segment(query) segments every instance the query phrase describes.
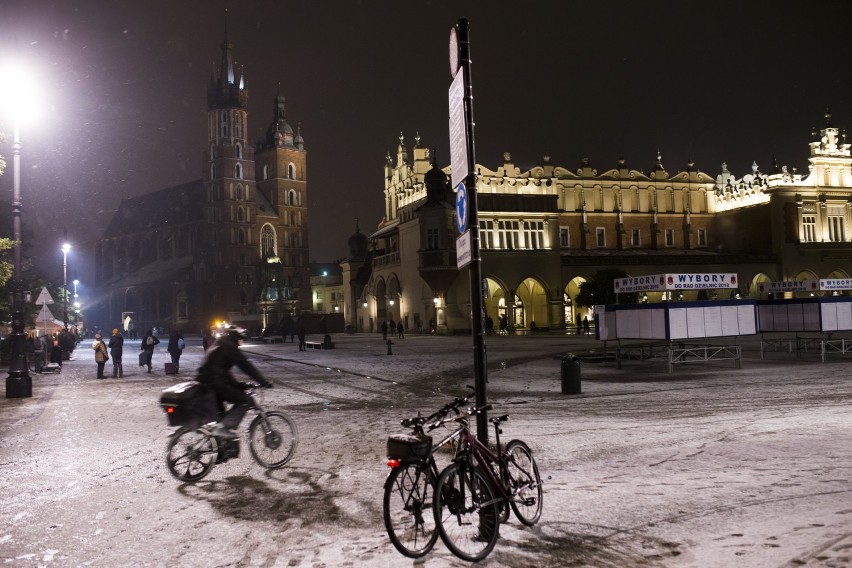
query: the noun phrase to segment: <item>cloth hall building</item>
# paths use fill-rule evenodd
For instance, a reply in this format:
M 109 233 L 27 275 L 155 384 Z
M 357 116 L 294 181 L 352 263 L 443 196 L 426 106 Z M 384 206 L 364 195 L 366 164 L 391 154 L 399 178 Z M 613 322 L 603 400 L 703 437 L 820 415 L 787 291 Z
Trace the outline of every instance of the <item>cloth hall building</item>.
M 852 167 L 850 145 L 826 115 L 826 126 L 811 136 L 808 174 L 801 174 L 773 162 L 765 173 L 754 163 L 751 171 L 739 177 L 722 165 L 720 174 L 711 177 L 689 162 L 682 171 L 669 174 L 659 153 L 648 173 L 629 167 L 623 159 L 607 169 L 596 169 L 586 158 L 575 168 L 555 166 L 546 155 L 540 165 L 521 172 L 508 154 L 496 169 L 475 165 L 485 313 L 496 322 L 504 315 L 510 329 L 564 329 L 589 311 L 574 304 L 581 283 L 602 268 L 618 268 L 630 276 L 690 272 L 738 273 L 740 289 L 723 293 L 758 299 L 760 282 L 849 277 L 852 270 Z M 426 329 L 433 320 L 439 333 L 469 333 L 471 317 L 468 268 L 456 269 L 454 193 L 448 181 L 449 168 L 439 168 L 417 138 L 409 156 L 402 134 L 395 158 L 388 157 L 384 173 L 385 218 L 373 233 L 365 235 L 358 230 L 349 240 L 349 257 L 342 263 L 347 324 L 358 330 L 373 331 L 384 321 L 402 321 L 407 329 Z M 644 301 L 662 301 L 663 293 L 648 293 Z M 699 292 L 686 291 L 683 300 L 697 300 Z
M 90 309 L 90 319 L 108 330 L 121 320 L 141 333 L 149 328 L 189 330 L 195 332 L 209 328 L 218 319 L 242 324 L 253 332 L 276 326 L 284 319 L 311 307 L 308 252 L 307 167 L 304 139 L 286 122 L 284 95 L 274 96 L 272 120 L 260 141 L 249 141 L 248 90 L 243 72 L 235 67 L 227 33 L 221 48 L 221 65 L 213 71 L 207 89 L 207 122 L 198 126 L 207 130 L 201 179 L 122 201 L 98 245 L 96 260 L 97 280 L 101 293 L 100 305 Z

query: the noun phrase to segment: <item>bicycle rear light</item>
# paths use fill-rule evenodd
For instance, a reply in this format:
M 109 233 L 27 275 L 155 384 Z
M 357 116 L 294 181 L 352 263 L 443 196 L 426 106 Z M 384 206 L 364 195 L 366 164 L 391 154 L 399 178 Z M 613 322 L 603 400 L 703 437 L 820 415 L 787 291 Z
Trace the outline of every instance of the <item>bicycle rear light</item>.
M 169 406 L 165 408 L 165 410 L 167 414 L 171 414 L 175 412 L 175 407 L 171 406 Z
M 388 467 L 393 468 L 391 469 L 399 467 L 401 461 L 395 458 L 388 458 L 387 463 Z

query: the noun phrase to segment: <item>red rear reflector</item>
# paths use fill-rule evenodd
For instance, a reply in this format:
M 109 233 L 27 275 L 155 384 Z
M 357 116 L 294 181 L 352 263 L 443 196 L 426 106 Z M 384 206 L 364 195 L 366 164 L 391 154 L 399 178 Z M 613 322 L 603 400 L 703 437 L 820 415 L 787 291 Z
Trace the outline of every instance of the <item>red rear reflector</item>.
M 390 468 L 394 468 L 399 467 L 400 463 L 399 459 L 390 458 L 387 460 L 387 464 Z
M 174 413 L 175 409 L 176 408 L 169 406 L 171 407 L 166 407 L 166 412 L 170 414 L 170 413 Z

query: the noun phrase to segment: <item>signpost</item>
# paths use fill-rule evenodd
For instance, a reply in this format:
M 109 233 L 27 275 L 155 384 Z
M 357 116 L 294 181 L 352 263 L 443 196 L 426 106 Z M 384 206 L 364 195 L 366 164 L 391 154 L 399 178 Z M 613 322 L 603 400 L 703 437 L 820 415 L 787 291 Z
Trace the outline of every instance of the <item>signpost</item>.
M 42 309 L 37 318 L 44 322 L 45 335 L 47 335 L 47 323 L 48 319 L 53 319 L 53 315 L 47 307 L 47 305 L 55 303 L 54 302 L 46 287 L 43 286 L 39 295 L 35 302 L 36 305 L 41 305 Z
M 486 394 L 487 372 L 485 361 L 483 298 L 481 283 L 481 267 L 476 190 L 476 175 L 471 169 L 475 163 L 474 124 L 473 120 L 469 21 L 462 17 L 450 31 L 449 44 L 449 56 L 450 70 L 453 80 L 448 93 L 450 146 L 452 174 L 451 181 L 453 188 L 458 187 L 456 202 L 456 222 L 461 235 L 457 240 L 457 263 L 459 268 L 469 265 L 475 384 L 477 408 L 485 406 L 487 399 Z M 488 433 L 487 413 L 483 411 L 477 415 L 477 438 L 487 445 Z

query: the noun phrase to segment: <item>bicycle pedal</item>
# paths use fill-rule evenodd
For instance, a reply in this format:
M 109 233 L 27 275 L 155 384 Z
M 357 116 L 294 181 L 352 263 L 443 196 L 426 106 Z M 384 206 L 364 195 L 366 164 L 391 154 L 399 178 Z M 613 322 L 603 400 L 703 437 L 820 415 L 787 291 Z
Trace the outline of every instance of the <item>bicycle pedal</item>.
M 535 506 L 536 502 L 535 498 L 527 498 L 523 500 L 524 507 L 525 506 Z

